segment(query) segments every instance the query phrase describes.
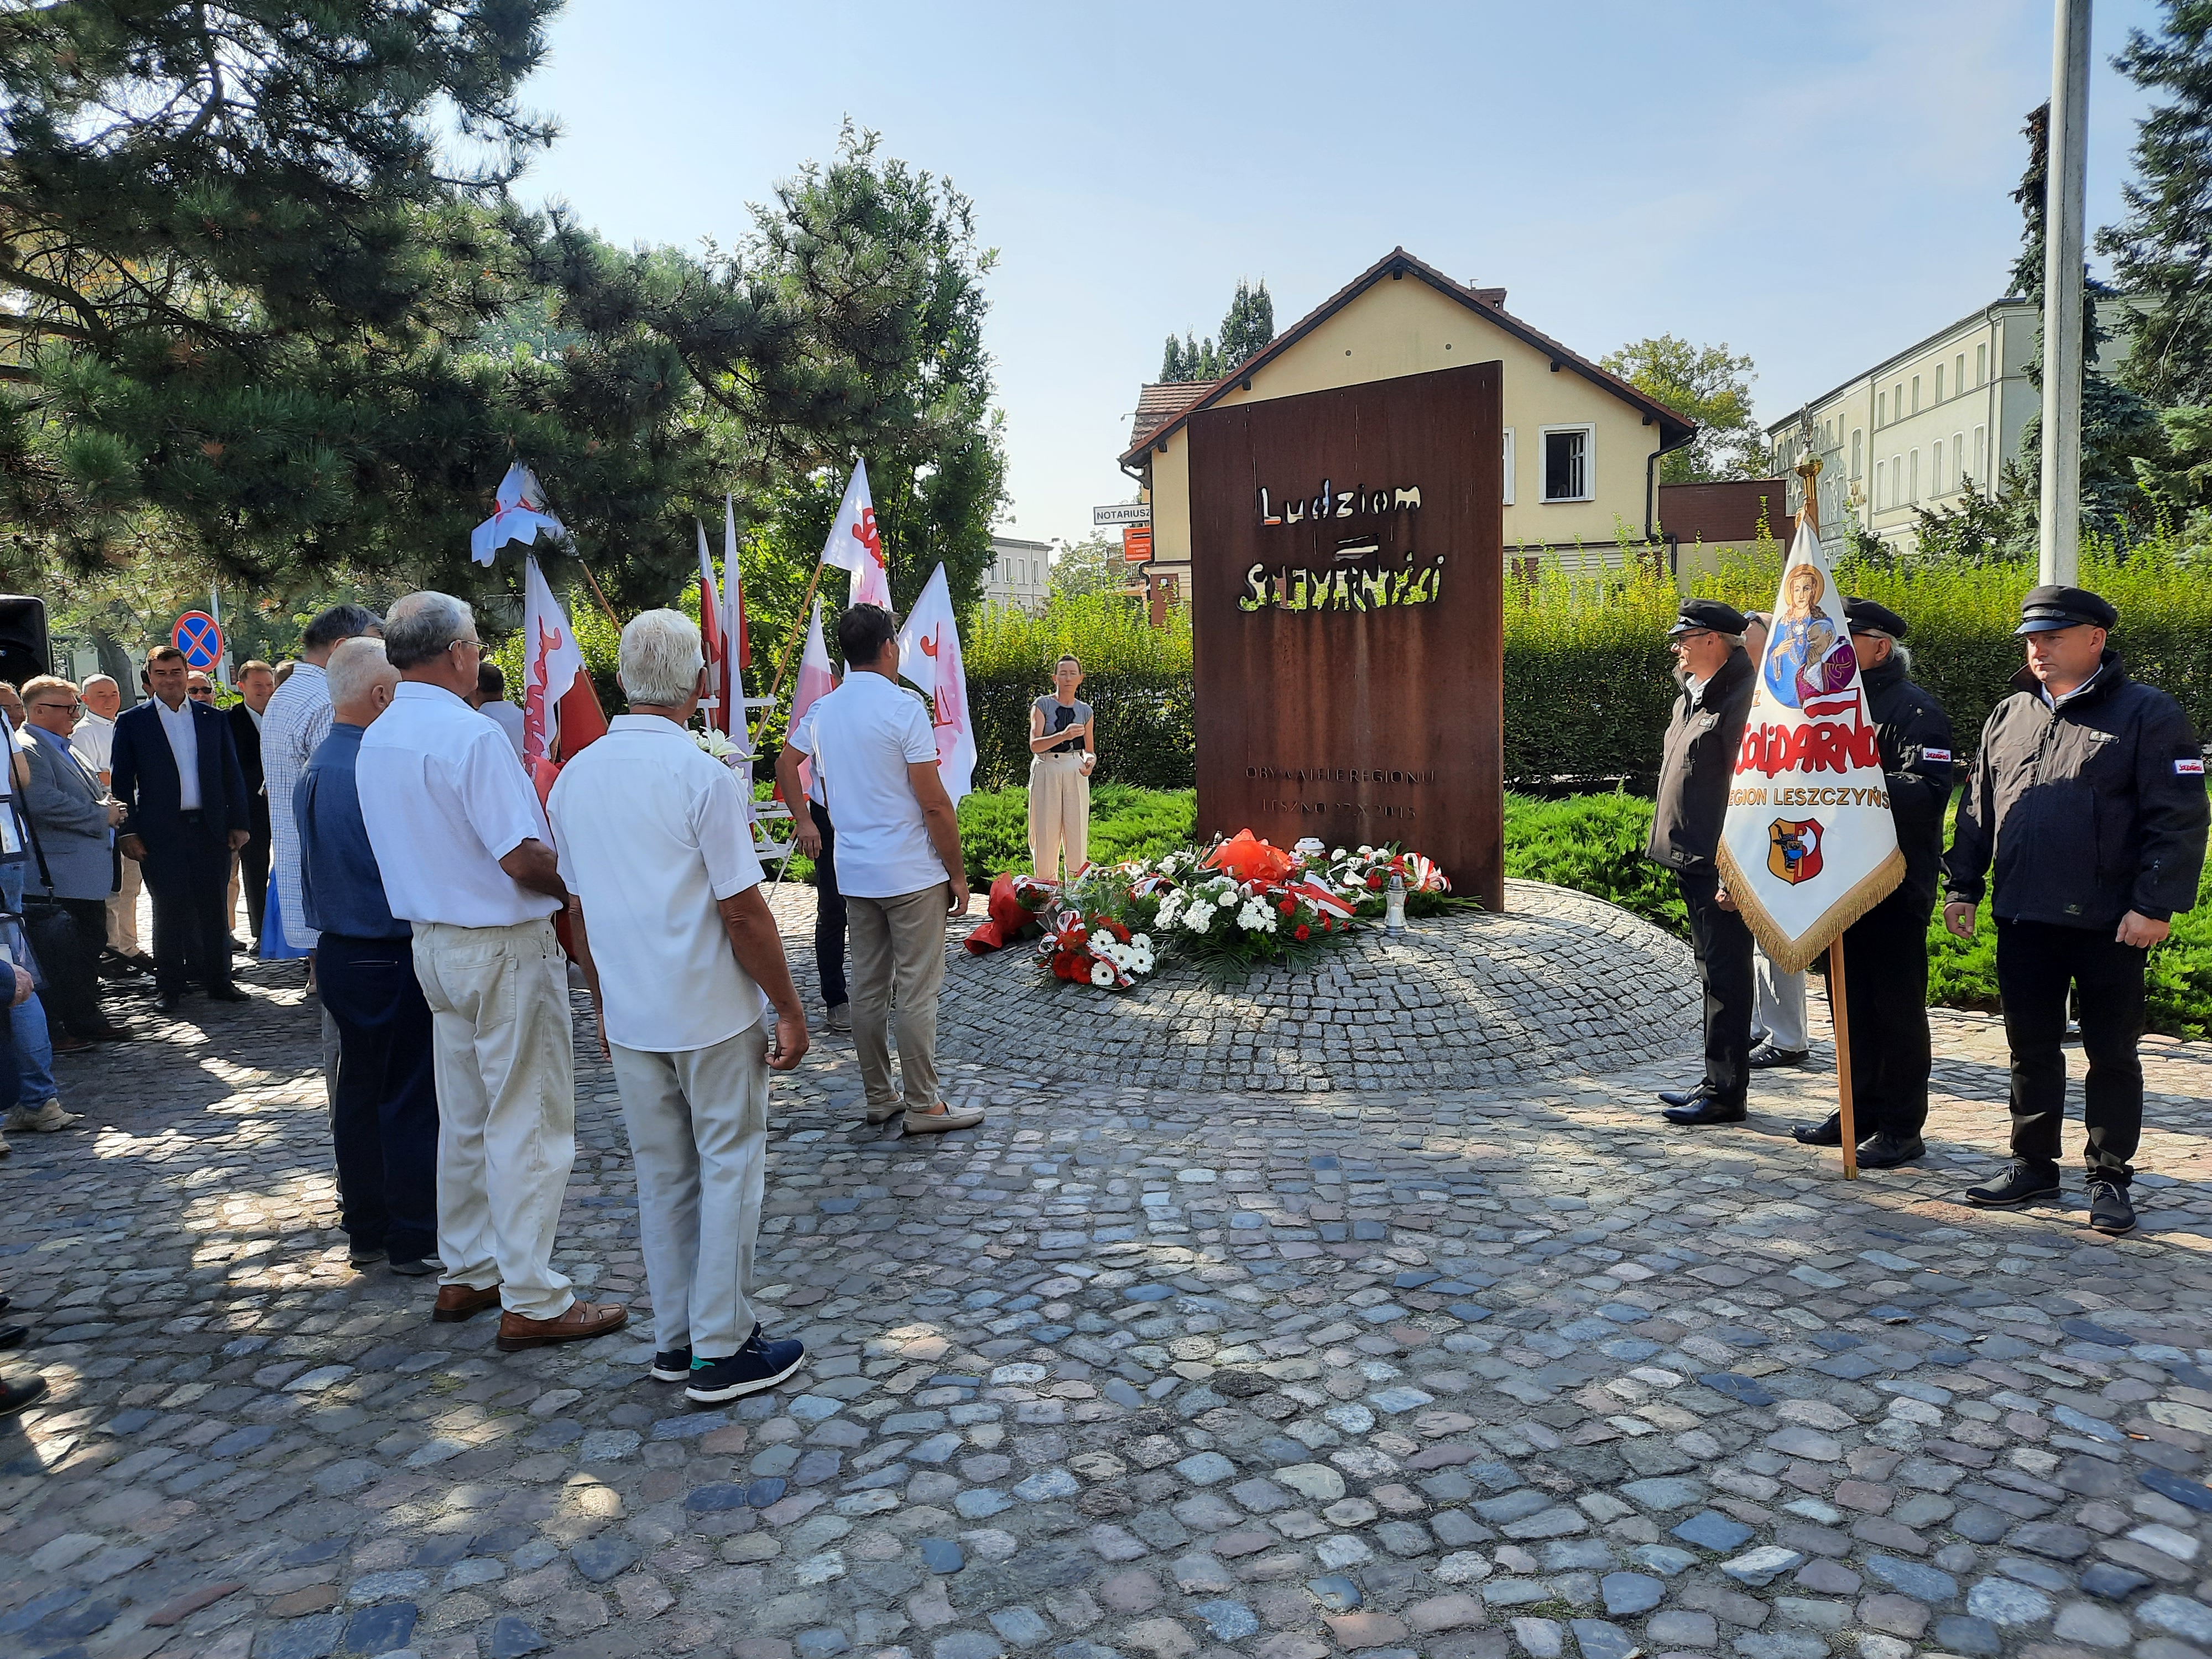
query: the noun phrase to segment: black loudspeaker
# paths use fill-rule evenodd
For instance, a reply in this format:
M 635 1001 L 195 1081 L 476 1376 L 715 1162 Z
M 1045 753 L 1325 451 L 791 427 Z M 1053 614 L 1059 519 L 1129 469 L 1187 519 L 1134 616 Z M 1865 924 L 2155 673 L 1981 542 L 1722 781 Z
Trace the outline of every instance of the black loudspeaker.
M 0 595 L 0 678 L 20 688 L 28 678 L 52 672 L 46 607 L 40 598 Z

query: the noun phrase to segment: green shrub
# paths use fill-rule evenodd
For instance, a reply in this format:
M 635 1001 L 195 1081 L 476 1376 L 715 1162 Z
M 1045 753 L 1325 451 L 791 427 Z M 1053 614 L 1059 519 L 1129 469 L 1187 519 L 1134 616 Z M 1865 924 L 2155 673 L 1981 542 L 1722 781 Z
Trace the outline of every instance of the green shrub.
M 1030 708 L 1035 699 L 1051 691 L 1054 661 L 1065 652 L 1079 656 L 1086 678 L 1079 696 L 1093 705 L 1097 723 L 1098 779 L 1154 789 L 1187 789 L 1194 784 L 1191 624 L 1187 608 L 1171 608 L 1166 627 L 1152 629 L 1142 607 L 1111 593 L 1056 599 L 1041 616 L 995 607 L 979 613 L 969 624 L 963 645 L 980 751 L 974 781 L 978 790 L 1024 787 L 1029 772 Z
M 1093 786 L 1088 837 L 1088 854 L 1093 863 L 1113 863 L 1153 855 L 1191 841 L 1195 836 L 1194 789 L 1157 790 L 1111 783 Z M 1029 872 L 1026 789 L 1018 787 L 970 794 L 958 808 L 963 855 L 971 887 L 983 890 L 996 873 Z
M 1644 858 L 1654 814 L 1651 802 L 1618 792 L 1547 799 L 1508 793 L 1504 807 L 1505 872 L 1508 877 L 1544 882 L 1589 893 L 1616 904 L 1686 939 L 1686 912 L 1672 873 Z

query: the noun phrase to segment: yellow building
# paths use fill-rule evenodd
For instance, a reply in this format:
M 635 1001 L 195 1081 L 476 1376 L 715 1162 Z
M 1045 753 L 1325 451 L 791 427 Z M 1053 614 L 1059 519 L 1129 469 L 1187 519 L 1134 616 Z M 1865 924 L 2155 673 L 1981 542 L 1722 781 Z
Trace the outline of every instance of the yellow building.
M 1146 491 L 1152 510 L 1155 574 L 1189 579 L 1194 555 L 1189 522 L 1186 421 L 1200 410 L 1304 393 L 1494 360 L 1503 363 L 1504 471 L 1504 538 L 1508 559 L 1554 553 L 1567 562 L 1618 564 L 1620 539 L 1656 550 L 1658 458 L 1692 441 L 1693 423 L 1505 311 L 1505 290 L 1464 286 L 1398 247 L 1219 381 L 1143 387 L 1135 432 L 1120 464 Z

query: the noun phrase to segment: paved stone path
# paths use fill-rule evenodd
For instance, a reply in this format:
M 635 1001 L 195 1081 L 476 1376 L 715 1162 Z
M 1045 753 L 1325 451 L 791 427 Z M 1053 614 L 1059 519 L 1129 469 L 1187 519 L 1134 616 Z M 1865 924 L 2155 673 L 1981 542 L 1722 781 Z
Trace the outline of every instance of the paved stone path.
M 811 1363 L 784 1389 L 702 1413 L 641 1375 L 648 1325 L 599 1344 L 501 1357 L 489 1321 L 431 1326 L 428 1285 L 346 1267 L 296 968 L 252 969 L 253 1002 L 141 1030 L 161 1038 L 64 1064 L 82 1131 L 24 1138 L 1 1171 L 0 1279 L 38 1333 L 5 1366 L 40 1369 L 52 1401 L 0 1427 L 0 1654 L 295 1659 L 408 1650 L 428 1659 L 663 1652 L 747 1659 L 1627 1659 L 1635 1652 L 1760 1659 L 1905 1659 L 1908 1653 L 2192 1659 L 2212 1650 L 2204 1452 L 2212 1418 L 2212 1188 L 2205 1158 L 2212 1054 L 2176 1044 L 2154 1049 L 2142 1235 L 2115 1243 L 2086 1231 L 2080 1204 L 1984 1216 L 1954 1197 L 1994 1162 L 2002 1119 L 2001 1045 L 1988 1019 L 1942 1016 L 1935 1155 L 1923 1170 L 1841 1183 L 1836 1163 L 1786 1139 L 1833 1085 L 1818 1069 L 1765 1080 L 1742 1130 L 1669 1131 L 1649 1100 L 1668 1065 L 1506 1089 L 1261 1095 L 1142 1088 L 1070 1054 L 951 1054 L 957 1091 L 993 1109 L 981 1130 L 919 1143 L 860 1130 L 849 1046 L 832 1038 L 779 1093 L 761 1276 L 774 1330 L 805 1339 Z M 580 1152 L 562 1229 L 562 1266 L 594 1295 L 644 1306 L 632 1182 L 609 1074 L 580 1061 Z
M 1688 945 L 1620 908 L 1569 889 L 1510 880 L 1505 915 L 1455 913 L 1413 921 L 1398 939 L 1369 927 L 1312 968 L 1263 969 L 1237 993 L 1216 992 L 1188 964 L 1172 962 L 1126 994 L 1110 999 L 1039 999 L 1034 943 L 984 957 L 956 953 L 943 1006 L 943 1042 L 976 1053 L 1061 1051 L 1082 1054 L 1117 1079 L 1152 1087 L 1258 1093 L 1487 1086 L 1612 1069 L 1688 1051 L 1701 1008 Z

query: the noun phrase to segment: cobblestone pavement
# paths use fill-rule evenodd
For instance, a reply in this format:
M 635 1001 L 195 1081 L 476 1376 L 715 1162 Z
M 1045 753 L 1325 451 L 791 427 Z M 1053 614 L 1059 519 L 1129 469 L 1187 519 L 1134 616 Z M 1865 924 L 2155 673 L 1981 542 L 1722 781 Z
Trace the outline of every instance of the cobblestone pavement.
M 993 1109 L 981 1130 L 915 1143 L 861 1130 L 848 1045 L 830 1038 L 779 1095 L 761 1278 L 772 1329 L 807 1340 L 810 1365 L 775 1394 L 703 1413 L 642 1376 L 646 1326 L 601 1344 L 500 1356 L 489 1320 L 432 1327 L 429 1285 L 346 1267 L 297 969 L 253 969 L 253 1002 L 143 1032 L 161 1038 L 64 1063 L 82 1130 L 21 1138 L 1 1175 L 0 1277 L 37 1333 L 6 1364 L 47 1376 L 51 1402 L 0 1427 L 0 1654 L 295 1659 L 409 1650 L 426 1659 L 661 1652 L 743 1659 L 1627 1659 L 1635 1652 L 1764 1659 L 1904 1659 L 1908 1653 L 2192 1659 L 2212 1650 L 2203 1437 L 2212 1431 L 2212 1185 L 2203 1167 L 2212 1055 L 2176 1044 L 2154 1049 L 2143 1234 L 2115 1243 L 2085 1231 L 2079 1200 L 2017 1216 L 1971 1213 L 1954 1195 L 1994 1162 L 2002 1122 L 2002 1044 L 1987 1018 L 1944 1015 L 1930 1164 L 1850 1184 L 1785 1131 L 1826 1106 L 1827 1072 L 1768 1076 L 1743 1129 L 1670 1131 L 1649 1097 L 1669 1066 L 1501 1089 L 1259 1096 L 1131 1087 L 1079 1054 L 950 1054 L 958 1092 Z M 579 1148 L 561 1255 L 579 1284 L 645 1311 L 631 1177 L 607 1070 L 581 1060 Z
M 1152 1087 L 1270 1092 L 1484 1086 L 1583 1073 L 1688 1052 L 1700 1015 L 1688 946 L 1634 915 L 1586 895 L 1542 884 L 1510 880 L 1505 915 L 1453 914 L 1413 921 L 1399 939 L 1368 928 L 1311 969 L 1263 970 L 1237 994 L 1214 992 L 1188 964 L 1170 964 L 1122 997 L 1041 999 L 1033 944 L 981 958 L 956 953 L 945 1000 L 943 1041 L 973 1053 L 1029 1052 L 1043 1041 L 1084 1055 L 1119 1079 Z

